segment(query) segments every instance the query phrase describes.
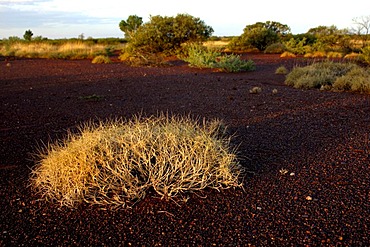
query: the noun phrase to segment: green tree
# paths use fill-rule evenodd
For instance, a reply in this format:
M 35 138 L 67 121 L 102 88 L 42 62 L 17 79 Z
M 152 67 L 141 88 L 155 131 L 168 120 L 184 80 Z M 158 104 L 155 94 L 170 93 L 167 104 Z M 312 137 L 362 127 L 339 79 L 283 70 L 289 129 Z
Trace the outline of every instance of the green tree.
M 347 50 L 349 49 L 349 38 L 350 32 L 346 29 L 339 29 L 334 25 L 330 26 L 319 26 L 308 30 L 307 35 L 313 35 L 316 39 L 314 46 L 318 50 L 329 50 L 334 48 L 337 47 Z
M 119 29 L 125 33 L 125 38 L 128 39 L 132 38 L 132 37 L 140 26 L 143 24 L 142 17 L 140 17 L 136 15 L 130 15 L 126 21 L 125 20 L 121 20 L 121 21 L 119 24 Z
M 179 14 L 175 17 L 150 16 L 150 21 L 140 26 L 132 36 L 129 44 L 135 49 L 140 49 L 145 51 L 154 53 L 159 52 L 172 52 L 181 47 L 181 44 L 188 42 L 199 42 L 207 39 L 212 36 L 213 31 L 212 27 L 208 26 L 200 19 L 187 14 Z
M 32 40 L 33 32 L 30 30 L 26 30 L 23 36 L 24 39 L 28 41 L 31 41 Z
M 254 47 L 262 51 L 268 46 L 274 43 L 278 42 L 285 36 L 290 33 L 290 29 L 287 25 L 272 21 L 265 22 L 258 22 L 254 24 L 246 26 L 243 31 L 242 35 L 234 40 L 234 45 L 237 44 L 237 46 Z

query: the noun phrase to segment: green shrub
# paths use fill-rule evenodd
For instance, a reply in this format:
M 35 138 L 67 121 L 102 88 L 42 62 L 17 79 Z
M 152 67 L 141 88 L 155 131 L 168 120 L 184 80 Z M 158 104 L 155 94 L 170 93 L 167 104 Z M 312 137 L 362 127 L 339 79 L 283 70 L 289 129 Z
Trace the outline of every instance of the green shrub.
M 224 72 L 242 72 L 251 71 L 255 70 L 255 63 L 251 60 L 242 60 L 239 55 L 236 55 L 233 54 L 229 55 L 224 55 L 218 58 L 217 62 L 214 66 Z
M 214 49 L 197 44 L 190 44 L 183 47 L 183 54 L 179 57 L 190 64 L 190 66 L 194 67 L 203 68 L 215 68 L 217 61 L 217 59 L 221 56 L 221 52 L 220 52 L 216 49 Z
M 349 79 L 345 76 L 350 76 L 354 73 L 357 74 L 357 72 L 350 72 L 359 69 L 357 65 L 350 63 L 341 63 L 329 61 L 314 63 L 308 66 L 304 67 L 297 67 L 292 70 L 286 77 L 285 83 L 290 86 L 297 88 L 314 88 L 329 89 L 336 88 L 340 89 L 347 90 L 346 82 L 344 80 L 348 81 Z M 343 81 L 339 81 L 336 86 L 333 85 L 337 80 L 344 76 Z M 356 89 L 357 92 L 361 89 Z M 360 86 L 355 88 L 361 88 Z
M 107 64 L 112 63 L 112 62 L 108 56 L 102 55 L 98 55 L 100 56 L 96 56 L 92 61 L 93 64 Z
M 191 44 L 185 47 L 184 46 L 184 51 L 181 57 L 184 61 L 188 62 L 190 66 L 201 68 L 216 68 L 224 72 L 235 72 L 250 71 L 255 70 L 255 63 L 251 60 L 246 61 L 241 59 L 239 55 L 229 54 L 231 55 L 223 55 L 217 50 L 211 48 L 196 44 Z
M 153 53 L 173 53 L 180 48 L 182 44 L 189 42 L 200 42 L 209 38 L 213 32 L 212 27 L 208 26 L 200 19 L 187 14 L 179 14 L 175 17 L 151 16 L 149 22 L 145 23 L 136 29 L 136 31 L 130 36 L 130 44 L 135 50 L 139 49 L 144 52 Z
M 285 47 L 282 43 L 275 43 L 273 44 L 272 44 L 266 47 L 266 48 L 264 52 L 264 53 L 271 54 L 280 54 L 284 52 L 285 52 L 286 48 Z
M 225 134 L 225 128 L 221 122 L 217 120 L 199 122 L 188 117 L 161 115 L 146 118 L 136 117 L 128 121 L 118 120 L 96 124 L 87 124 L 82 127 L 79 134 L 72 134 L 62 143 L 50 144 L 45 152 L 41 152 L 39 160 L 31 175 L 31 182 L 33 186 L 45 199 L 55 201 L 64 206 L 73 207 L 82 202 L 94 204 L 123 206 L 143 198 L 148 190 L 152 189 L 163 198 L 167 199 L 189 192 L 194 192 L 209 188 L 218 189 L 242 186 L 237 180 L 241 172 L 241 167 L 237 161 L 234 149 L 230 148 L 230 139 Z

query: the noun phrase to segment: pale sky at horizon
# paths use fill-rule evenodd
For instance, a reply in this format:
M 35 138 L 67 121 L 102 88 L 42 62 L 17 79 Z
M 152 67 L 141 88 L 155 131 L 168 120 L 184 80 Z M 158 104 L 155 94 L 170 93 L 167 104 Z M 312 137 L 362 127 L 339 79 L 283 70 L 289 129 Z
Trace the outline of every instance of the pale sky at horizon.
M 62 38 L 76 38 L 83 33 L 85 37 L 103 38 L 108 37 L 124 37 L 117 24 L 122 20 L 126 20 L 129 15 L 137 15 L 143 18 L 144 22 L 148 21 L 150 15 L 175 16 L 180 13 L 186 13 L 199 18 L 214 29 L 214 36 L 234 36 L 242 34 L 244 27 L 258 22 L 275 21 L 288 25 L 294 34 L 303 33 L 314 27 L 336 25 L 339 29 L 349 28 L 353 25 L 352 18 L 370 15 L 370 1 L 361 0 L 345 1 L 334 1 L 314 0 L 301 2 L 290 0 L 271 1 L 271 0 L 248 2 L 240 0 L 231 1 L 191 0 L 186 0 L 178 2 L 174 0 L 164 0 L 152 1 L 148 0 L 136 1 L 110 0 L 99 1 L 91 0 L 0 0 L 0 39 L 7 38 L 13 36 L 23 37 L 24 31 L 31 29 L 35 36 L 41 36 L 53 39 Z

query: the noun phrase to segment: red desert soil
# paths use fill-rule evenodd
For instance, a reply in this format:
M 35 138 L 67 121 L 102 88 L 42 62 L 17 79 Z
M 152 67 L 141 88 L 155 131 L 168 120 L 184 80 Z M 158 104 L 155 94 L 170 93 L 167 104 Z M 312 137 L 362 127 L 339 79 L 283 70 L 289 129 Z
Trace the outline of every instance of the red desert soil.
M 245 56 L 256 61 L 257 69 L 253 72 L 230 74 L 192 68 L 179 61 L 173 61 L 173 66 L 158 68 L 132 68 L 120 63 L 97 65 L 86 60 L 80 61 L 29 59 L 18 59 L 10 62 L 10 67 L 4 60 L 0 61 L 1 104 L 0 143 L 0 246 L 246 246 L 369 246 L 370 216 L 369 188 L 370 174 L 370 95 L 328 92 L 316 90 L 299 90 L 284 85 L 284 76 L 274 74 L 276 68 L 283 64 L 289 69 L 296 64 L 306 62 L 302 59 L 282 59 L 274 55 L 249 54 Z M 208 190 L 199 195 L 190 194 L 187 202 L 162 201 L 152 193 L 131 209 L 103 210 L 93 206 L 82 205 L 73 210 L 41 201 L 30 189 L 28 181 L 31 167 L 35 164 L 31 154 L 36 152 L 45 143 L 62 139 L 67 131 L 88 120 L 131 116 L 138 113 L 155 114 L 160 111 L 209 118 L 222 118 L 235 136 L 232 143 L 238 146 L 242 164 L 250 171 L 244 180 L 244 189 L 218 191 Z M 248 90 L 257 85 L 264 90 L 258 94 L 250 94 Z M 272 89 L 277 89 L 277 94 L 272 94 Z

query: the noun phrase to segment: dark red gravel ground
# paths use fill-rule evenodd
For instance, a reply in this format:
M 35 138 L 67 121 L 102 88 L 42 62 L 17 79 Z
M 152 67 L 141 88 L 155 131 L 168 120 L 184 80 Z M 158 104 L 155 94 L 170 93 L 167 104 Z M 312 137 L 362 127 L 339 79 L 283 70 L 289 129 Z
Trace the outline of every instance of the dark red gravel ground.
M 284 85 L 284 76 L 273 74 L 278 66 L 283 65 L 289 68 L 296 64 L 307 62 L 302 59 L 282 59 L 277 56 L 251 54 L 247 56 L 256 62 L 257 70 L 253 72 L 229 74 L 191 68 L 178 61 L 173 61 L 173 66 L 162 68 L 131 68 L 119 63 L 104 65 L 94 65 L 87 61 L 76 61 L 25 59 L 10 61 L 10 66 L 0 60 L 0 114 L 1 118 L 0 125 L 0 246 L 319 246 L 369 246 L 370 216 L 370 164 L 370 95 L 327 92 L 315 90 L 298 90 Z M 236 133 L 233 143 L 238 145 L 243 164 L 250 172 L 244 181 L 245 190 L 206 191 L 201 195 L 189 195 L 188 201 L 178 203 L 162 201 L 151 194 L 131 209 L 104 210 L 84 205 L 74 210 L 63 208 L 43 202 L 28 188 L 29 168 L 35 165 L 30 153 L 36 152 L 38 145 L 63 138 L 68 130 L 89 119 L 105 119 L 111 117 L 129 117 L 136 113 L 155 114 L 159 111 L 165 111 L 202 117 L 223 119 L 230 128 L 231 133 Z M 250 94 L 249 89 L 258 85 L 264 90 L 259 94 Z M 276 95 L 271 94 L 273 89 L 279 90 Z M 280 173 L 281 169 L 287 169 L 287 174 Z

